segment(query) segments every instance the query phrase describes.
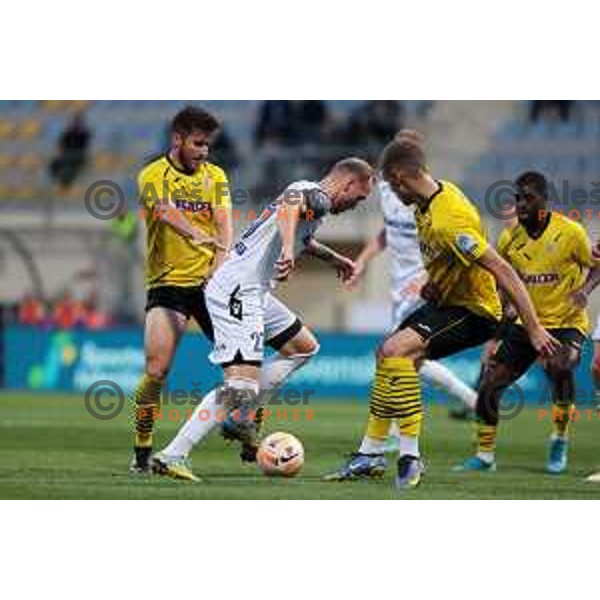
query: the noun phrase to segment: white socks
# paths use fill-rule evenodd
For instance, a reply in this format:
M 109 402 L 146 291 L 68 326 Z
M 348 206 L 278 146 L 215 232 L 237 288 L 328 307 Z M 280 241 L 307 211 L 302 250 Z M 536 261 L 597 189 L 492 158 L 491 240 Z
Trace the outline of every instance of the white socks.
M 219 395 L 223 393 L 220 387 L 207 394 L 196 408 L 190 419 L 182 426 L 173 440 L 162 452 L 170 458 L 179 458 L 187 456 L 192 449 L 209 434 L 223 421 L 225 414 L 225 409 L 220 402 Z M 225 382 L 227 386 L 236 390 L 248 390 L 256 395 L 259 390 L 258 382 L 249 379 L 239 378 L 232 378 Z
M 280 387 L 292 374 L 303 366 L 319 351 L 318 345 L 312 354 L 299 354 L 288 357 L 278 353 L 270 356 L 264 361 L 261 370 L 261 389 L 270 389 Z
M 490 464 L 494 463 L 495 459 L 495 453 L 493 452 L 477 452 L 477 457 L 481 459 L 484 463 Z
M 364 454 L 384 454 L 386 445 L 386 441 L 379 440 L 365 436 L 363 439 L 359 449 L 359 453 Z
M 425 379 L 431 383 L 441 388 L 453 397 L 458 399 L 471 409 L 475 408 L 477 400 L 477 393 L 463 382 L 451 371 L 439 362 L 426 360 L 419 369 L 419 373 Z
M 193 414 L 189 420 L 185 422 L 169 445 L 162 452 L 170 458 L 179 458 L 187 456 L 192 449 L 199 441 L 205 437 L 216 427 L 219 422 L 216 412 L 224 408 L 217 403 L 217 391 L 213 390 L 205 396 L 200 404 L 196 408 Z
M 225 408 L 218 403 L 217 390 L 213 390 L 207 394 L 196 408 L 192 416 L 179 430 L 176 436 L 162 452 L 170 458 L 179 458 L 187 456 L 195 446 L 213 431 L 222 420 L 222 414 L 217 414 Z M 261 371 L 261 380 L 260 389 L 268 389 L 279 387 L 297 370 L 303 366 L 318 350 L 318 346 L 314 353 L 306 355 L 297 355 L 286 357 L 278 353 L 268 357 L 263 364 Z M 227 385 L 236 389 L 241 389 L 251 390 L 255 395 L 260 390 L 257 382 L 241 378 L 233 378 L 227 381 Z
M 420 457 L 419 442 L 419 438 L 415 436 L 407 436 L 400 434 L 400 456 L 409 455 L 415 457 Z

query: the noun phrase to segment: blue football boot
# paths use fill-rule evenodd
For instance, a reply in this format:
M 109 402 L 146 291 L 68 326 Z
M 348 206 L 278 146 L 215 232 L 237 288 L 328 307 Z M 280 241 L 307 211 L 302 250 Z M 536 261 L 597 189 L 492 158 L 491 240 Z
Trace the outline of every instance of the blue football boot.
M 425 466 L 421 458 L 408 455 L 403 455 L 398 460 L 397 467 L 398 471 L 395 481 L 396 489 L 399 491 L 416 488 L 420 484 L 422 476 L 425 471 Z
M 548 460 L 546 464 L 546 472 L 550 474 L 557 475 L 562 473 L 566 470 L 568 462 L 568 441 L 566 438 L 558 437 L 554 437 L 550 439 L 550 444 Z
M 370 479 L 381 478 L 385 473 L 387 466 L 387 462 L 384 454 L 373 454 L 353 453 L 347 462 L 334 472 L 323 476 L 324 481 L 347 481 L 361 479 Z
M 476 471 L 483 472 L 495 472 L 497 467 L 495 461 L 489 462 L 485 461 L 478 456 L 474 456 L 469 458 L 459 465 L 455 466 L 451 471 L 458 472 L 472 472 Z

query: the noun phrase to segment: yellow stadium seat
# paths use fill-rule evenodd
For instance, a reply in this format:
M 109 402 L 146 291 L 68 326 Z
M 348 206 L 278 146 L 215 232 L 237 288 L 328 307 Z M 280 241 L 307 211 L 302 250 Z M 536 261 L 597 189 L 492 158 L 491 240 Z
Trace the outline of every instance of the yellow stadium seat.
M 11 154 L 7 153 L 0 153 L 0 168 L 5 169 L 11 168 L 14 164 L 15 160 L 13 156 Z
M 42 159 L 38 154 L 31 153 L 27 154 L 24 154 L 18 157 L 15 163 L 21 168 L 28 171 L 33 171 L 38 169 L 42 166 L 44 161 Z
M 10 200 L 15 198 L 14 189 L 10 185 L 0 182 L 0 197 L 4 199 Z
M 17 137 L 21 139 L 30 140 L 39 136 L 41 132 L 42 128 L 40 121 L 36 119 L 27 119 L 20 124 L 17 128 Z
M 13 122 L 3 119 L 0 122 L 0 139 L 6 139 L 11 137 L 14 131 L 14 124 Z
M 42 100 L 42 105 L 45 109 L 54 112 L 62 111 L 65 107 L 65 102 L 67 101 L 61 100 Z
M 76 111 L 79 111 L 84 109 L 87 108 L 92 101 L 86 100 L 73 100 L 75 101 L 70 101 L 70 108 Z
M 93 165 L 94 169 L 97 170 L 109 169 L 113 167 L 115 161 L 113 155 L 109 153 L 105 152 L 99 152 L 94 156 Z
M 17 196 L 16 194 L 17 199 L 22 200 L 27 200 L 31 199 L 35 197 L 37 192 L 36 187 L 32 184 L 29 183 L 18 186 L 17 191 Z

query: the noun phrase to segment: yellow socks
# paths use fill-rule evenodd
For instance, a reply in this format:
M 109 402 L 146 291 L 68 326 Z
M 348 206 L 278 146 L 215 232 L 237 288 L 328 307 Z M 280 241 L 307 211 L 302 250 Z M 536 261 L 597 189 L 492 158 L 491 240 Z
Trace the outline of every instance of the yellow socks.
M 570 413 L 573 408 L 574 404 L 555 404 L 552 409 L 552 418 L 555 437 L 560 437 L 564 438 L 568 437 L 568 434 L 570 422 Z
M 152 445 L 153 429 L 154 421 L 160 405 L 160 399 L 163 382 L 161 380 L 155 379 L 145 374 L 133 394 L 133 399 L 135 403 L 135 446 L 142 448 L 150 448 Z
M 377 440 L 386 439 L 392 419 L 396 419 L 401 435 L 401 454 L 410 454 L 418 457 L 418 439 L 420 434 L 423 415 L 419 378 L 413 361 L 406 358 L 393 357 L 382 359 L 378 362 L 373 386 L 371 394 L 369 423 L 367 429 L 367 437 Z
M 495 461 L 495 456 L 497 433 L 497 426 L 480 423 L 477 427 L 477 456 L 486 462 L 491 463 Z

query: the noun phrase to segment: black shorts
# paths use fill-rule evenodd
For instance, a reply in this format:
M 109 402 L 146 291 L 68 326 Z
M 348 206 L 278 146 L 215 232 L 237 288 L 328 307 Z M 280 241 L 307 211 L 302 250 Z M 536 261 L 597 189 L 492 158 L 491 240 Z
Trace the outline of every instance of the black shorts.
M 174 286 L 163 286 L 152 288 L 147 291 L 147 301 L 145 309 L 147 312 L 153 308 L 158 307 L 169 309 L 184 315 L 188 319 L 193 318 L 208 339 L 213 341 L 214 337 L 212 323 L 206 306 L 204 285 L 199 286 L 188 287 Z
M 428 359 L 437 360 L 457 353 L 463 350 L 480 345 L 493 338 L 499 324 L 496 320 L 481 316 L 463 307 L 438 307 L 431 304 L 426 304 L 411 315 L 401 324 L 398 330 L 409 328 L 414 330 L 423 340 L 428 342 L 426 353 Z
M 511 324 L 501 338 L 493 359 L 498 362 L 511 367 L 519 376 L 525 373 L 534 363 L 537 359 L 538 355 L 531 343 L 528 334 L 522 325 Z M 559 329 L 548 329 L 549 333 L 565 346 L 569 346 L 577 350 L 579 356 L 586 338 L 586 337 L 581 331 L 571 328 L 561 328 Z

